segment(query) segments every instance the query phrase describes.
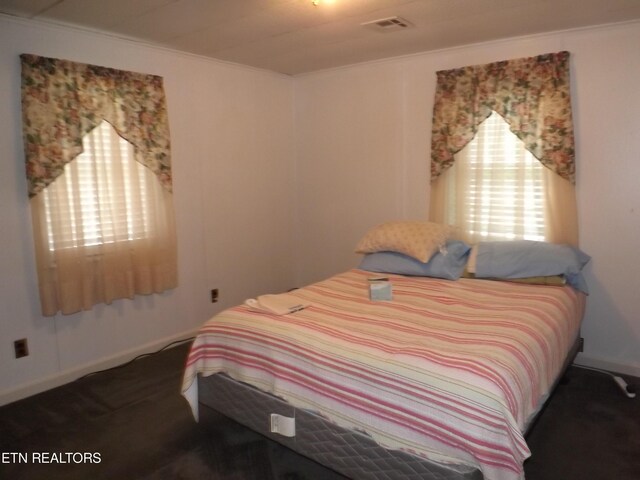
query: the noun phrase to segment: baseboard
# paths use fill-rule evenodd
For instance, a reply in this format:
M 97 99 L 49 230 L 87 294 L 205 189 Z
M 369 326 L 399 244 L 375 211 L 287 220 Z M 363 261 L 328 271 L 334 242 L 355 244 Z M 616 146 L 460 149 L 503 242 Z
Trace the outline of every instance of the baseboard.
M 114 367 L 131 360 L 139 355 L 153 352 L 173 342 L 195 336 L 199 329 L 194 329 L 182 333 L 160 339 L 99 360 L 95 362 L 61 372 L 55 374 L 15 388 L 0 392 L 0 406 L 8 404 L 65 384 L 73 381 L 84 375 L 97 371 Z M 640 366 L 618 363 L 602 358 L 587 356 L 581 352 L 573 363 L 577 365 L 600 369 L 640 378 Z
M 588 356 L 582 353 L 577 356 L 574 364 L 592 368 L 600 369 L 619 374 L 628 375 L 635 377 L 640 378 L 640 365 L 621 364 L 607 359 Z
M 194 329 L 189 331 L 163 338 L 119 353 L 82 366 L 66 370 L 32 382 L 1 392 L 0 393 L 0 406 L 8 404 L 71 382 L 81 377 L 90 373 L 114 367 L 125 363 L 142 354 L 155 352 L 165 346 L 183 339 L 187 339 L 196 335 L 198 329 Z

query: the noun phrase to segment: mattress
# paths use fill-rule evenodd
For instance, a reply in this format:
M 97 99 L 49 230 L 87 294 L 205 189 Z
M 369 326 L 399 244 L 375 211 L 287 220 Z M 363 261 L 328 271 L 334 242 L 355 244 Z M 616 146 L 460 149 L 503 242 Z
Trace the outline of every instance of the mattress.
M 311 412 L 337 427 L 352 432 L 359 432 L 385 450 L 404 453 L 455 470 L 479 470 L 485 478 L 493 480 L 514 480 L 524 478 L 522 464 L 530 454 L 523 435 L 527 425 L 545 401 L 577 336 L 584 309 L 584 296 L 570 287 L 527 285 L 481 280 L 462 279 L 455 281 L 389 275 L 393 288 L 393 301 L 370 302 L 367 287 L 368 272 L 355 269 L 293 292 L 308 308 L 290 315 L 266 315 L 238 306 L 221 313 L 205 324 L 194 342 L 185 371 L 183 392 L 197 410 L 197 375 L 205 376 L 222 372 L 286 402 L 299 411 Z

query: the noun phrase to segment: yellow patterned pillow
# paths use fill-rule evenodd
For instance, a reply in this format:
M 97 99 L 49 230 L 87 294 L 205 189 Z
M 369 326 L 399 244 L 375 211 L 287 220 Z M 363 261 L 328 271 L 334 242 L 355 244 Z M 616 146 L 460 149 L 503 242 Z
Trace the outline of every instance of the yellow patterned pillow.
M 371 253 L 383 251 L 391 251 L 404 254 L 426 263 L 437 250 L 445 243 L 448 236 L 449 227 L 431 222 L 417 221 L 394 221 L 381 224 L 368 231 L 355 248 L 357 253 Z

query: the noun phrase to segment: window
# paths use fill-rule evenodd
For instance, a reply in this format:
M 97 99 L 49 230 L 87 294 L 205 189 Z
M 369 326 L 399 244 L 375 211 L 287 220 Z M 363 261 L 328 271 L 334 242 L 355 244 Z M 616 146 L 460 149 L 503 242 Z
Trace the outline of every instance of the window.
M 509 130 L 509 126 L 499 114 L 494 112 L 480 126 L 474 139 L 456 155 L 456 161 L 447 177 L 447 224 L 463 226 L 473 240 L 506 240 L 523 239 L 545 241 L 545 198 L 544 167 L 525 147 L 523 143 Z
M 438 71 L 432 121 L 430 219 L 435 222 L 446 223 L 455 227 L 457 236 L 470 242 L 525 239 L 578 245 L 578 235 L 575 190 L 575 150 L 569 86 L 569 52 L 564 51 L 523 58 Z
M 70 314 L 119 299 L 164 292 L 177 286 L 177 248 L 173 202 L 169 125 L 162 77 L 22 53 L 22 101 L 26 172 L 32 219 L 40 301 L 43 315 Z
M 49 250 L 78 247 L 89 247 L 102 244 L 143 239 L 149 235 L 149 183 L 155 181 L 154 175 L 134 159 L 133 146 L 119 136 L 108 122 L 104 121 L 83 138 L 83 153 L 65 165 L 63 174 L 43 192 Z

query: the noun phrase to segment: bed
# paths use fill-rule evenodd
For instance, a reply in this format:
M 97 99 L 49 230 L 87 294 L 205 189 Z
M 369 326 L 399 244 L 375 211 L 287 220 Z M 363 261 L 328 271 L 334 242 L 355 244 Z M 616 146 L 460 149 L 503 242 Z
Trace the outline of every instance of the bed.
M 199 401 L 352 479 L 462 479 L 515 480 L 524 478 L 523 463 L 530 454 L 524 436 L 580 345 L 579 331 L 585 305 L 585 295 L 571 286 L 539 285 L 465 278 L 454 281 L 435 278 L 387 274 L 394 293 L 391 301 L 371 301 L 368 294 L 371 272 L 356 268 L 291 292 L 305 308 L 286 315 L 265 314 L 242 304 L 220 313 L 204 324 L 190 349 L 184 375 L 183 391 L 197 419 Z

